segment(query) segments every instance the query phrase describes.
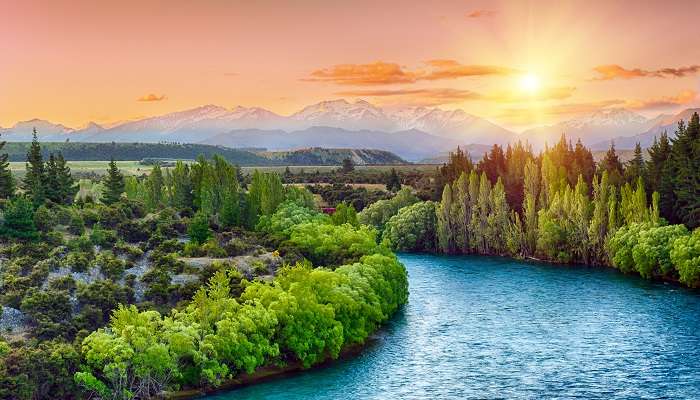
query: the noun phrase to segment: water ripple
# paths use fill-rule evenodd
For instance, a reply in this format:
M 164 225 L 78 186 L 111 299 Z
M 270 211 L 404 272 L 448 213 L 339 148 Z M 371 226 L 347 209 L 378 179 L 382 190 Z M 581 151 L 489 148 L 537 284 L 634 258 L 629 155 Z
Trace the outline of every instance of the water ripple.
M 329 367 L 217 395 L 215 399 L 609 399 L 700 399 L 700 297 L 697 292 L 627 276 L 606 269 L 544 265 L 487 257 L 441 257 L 425 255 L 405 255 L 401 257 L 409 270 L 410 302 L 384 329 L 382 339 L 357 358 L 340 362 Z

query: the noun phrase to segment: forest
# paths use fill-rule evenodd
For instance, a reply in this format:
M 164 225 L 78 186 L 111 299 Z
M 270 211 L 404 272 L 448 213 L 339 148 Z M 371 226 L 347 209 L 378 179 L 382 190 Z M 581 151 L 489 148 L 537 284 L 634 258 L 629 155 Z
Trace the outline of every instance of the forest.
M 375 226 L 381 233 L 383 243 L 398 251 L 419 251 L 455 254 L 483 254 L 542 260 L 558 263 L 575 263 L 612 266 L 624 272 L 635 272 L 643 277 L 675 281 L 691 287 L 700 287 L 700 123 L 696 112 L 687 124 L 681 121 L 672 139 L 664 133 L 648 150 L 648 158 L 638 144 L 633 159 L 623 165 L 612 145 L 603 160 L 596 165 L 590 151 L 579 142 L 573 145 L 563 136 L 557 144 L 537 155 L 521 142 L 503 149 L 496 145 L 475 166 L 459 148 L 435 175 L 431 200 L 422 202 L 407 190 L 390 200 L 381 200 L 365 208 L 358 216 L 360 222 Z
M 102 181 L 76 183 L 62 153 L 51 152 L 47 158 L 36 138 L 26 152 L 27 172 L 20 183 L 9 170 L 7 153 L 0 156 L 0 194 L 3 210 L 0 231 L 2 262 L 0 269 L 2 338 L 0 342 L 0 398 L 23 399 L 87 398 L 112 399 L 146 399 L 185 389 L 209 390 L 241 374 L 253 374 L 260 367 L 280 368 L 288 364 L 305 368 L 338 356 L 346 347 L 361 344 L 407 301 L 408 287 L 405 268 L 388 248 L 379 243 L 375 229 L 359 225 L 352 207 L 341 207 L 331 216 L 319 213 L 312 193 L 302 187 L 284 186 L 278 174 L 256 172 L 245 182 L 239 169 L 217 154 L 210 158 L 200 156 L 191 166 L 179 161 L 172 169 L 155 166 L 148 176 L 124 176 L 113 159 Z

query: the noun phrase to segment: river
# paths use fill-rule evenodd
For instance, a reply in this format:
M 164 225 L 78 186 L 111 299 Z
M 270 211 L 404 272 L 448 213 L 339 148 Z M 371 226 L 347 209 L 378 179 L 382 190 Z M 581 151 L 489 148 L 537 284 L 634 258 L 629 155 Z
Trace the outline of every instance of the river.
M 410 302 L 383 328 L 380 339 L 355 358 L 336 362 L 330 366 L 212 396 L 215 400 L 268 399 L 539 399 L 543 398 L 622 399 L 658 398 L 700 399 L 700 293 L 667 284 L 650 282 L 609 269 L 538 264 L 491 257 L 455 257 L 424 255 L 400 255 L 409 272 Z

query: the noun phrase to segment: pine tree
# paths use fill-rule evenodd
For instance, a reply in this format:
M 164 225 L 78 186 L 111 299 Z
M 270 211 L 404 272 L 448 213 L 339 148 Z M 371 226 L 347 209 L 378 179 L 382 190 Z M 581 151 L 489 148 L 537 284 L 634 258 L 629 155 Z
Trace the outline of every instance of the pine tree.
M 673 142 L 671 155 L 673 192 L 675 196 L 673 208 L 675 219 L 692 229 L 700 226 L 700 116 L 695 112 L 685 128 L 679 132 Z
M 646 179 L 646 166 L 643 157 L 641 145 L 638 141 L 635 146 L 633 158 L 627 163 L 625 170 L 625 176 L 628 183 L 636 182 L 639 178 Z
M 652 146 L 648 150 L 649 156 L 650 158 L 647 164 L 647 175 L 648 177 L 646 181 L 650 192 L 660 191 L 662 176 L 664 169 L 671 152 L 671 146 L 666 131 L 661 134 L 659 141 L 655 136 Z
M 387 178 L 386 189 L 391 192 L 398 192 L 401 188 L 401 182 L 399 177 L 395 169 L 396 168 L 392 168 L 390 173 L 388 174 Z
M 125 190 L 125 183 L 123 175 L 118 168 L 113 157 L 109 164 L 107 176 L 104 183 L 104 189 L 101 201 L 106 204 L 112 204 L 118 201 Z
M 603 171 L 607 171 L 609 176 L 609 180 L 612 185 L 618 186 L 623 183 L 623 166 L 616 152 L 615 148 L 614 143 L 611 143 L 611 146 L 607 152 L 603 160 L 601 161 L 600 166 L 601 173 Z
M 9 162 L 9 157 L 7 153 L 2 153 L 0 156 L 0 198 L 9 198 L 14 195 L 15 187 L 15 183 L 14 178 L 10 169 Z M 0 141 L 0 150 L 1 152 L 6 143 L 5 141 Z
M 46 176 L 44 163 L 40 145 L 38 141 L 36 128 L 33 129 L 33 139 L 27 154 L 26 171 L 24 179 L 24 188 L 31 199 L 35 207 L 37 207 L 43 203 L 46 196 Z
M 66 204 L 70 204 L 73 200 L 76 191 L 75 188 L 75 182 L 71 174 L 70 168 L 61 152 L 59 152 L 55 159 L 55 171 L 59 198 L 59 203 Z
M 46 185 L 45 192 L 46 198 L 56 203 L 60 203 L 60 195 L 57 180 L 57 172 L 55 158 L 53 153 L 51 153 L 48 160 L 45 165 L 46 173 Z
M 178 159 L 171 173 L 171 205 L 178 209 L 188 209 L 193 207 L 193 190 L 189 166 Z
M 342 162 L 341 172 L 344 173 L 349 173 L 353 171 L 354 171 L 354 163 L 352 159 L 348 157 L 343 159 Z

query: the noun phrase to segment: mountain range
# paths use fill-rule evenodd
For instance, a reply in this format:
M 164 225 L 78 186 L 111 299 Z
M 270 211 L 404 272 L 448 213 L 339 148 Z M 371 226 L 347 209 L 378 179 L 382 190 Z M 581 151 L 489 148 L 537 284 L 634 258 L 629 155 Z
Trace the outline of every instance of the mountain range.
M 409 160 L 428 158 L 453 149 L 457 146 L 504 144 L 517 140 L 526 141 L 536 149 L 557 142 L 563 132 L 573 141 L 580 138 L 583 143 L 595 149 L 607 148 L 613 139 L 618 148 L 632 148 L 637 141 L 647 147 L 655 136 L 665 130 L 672 134 L 679 119 L 687 120 L 695 109 L 689 109 L 675 115 L 663 115 L 650 119 L 623 108 L 609 108 L 553 125 L 530 129 L 518 134 L 487 120 L 460 110 L 445 110 L 427 107 L 382 108 L 363 100 L 351 102 L 342 99 L 315 103 L 285 117 L 260 107 L 237 107 L 230 109 L 215 105 L 208 105 L 158 116 L 104 126 L 92 122 L 81 128 L 75 129 L 38 119 L 20 122 L 9 128 L 0 129 L 4 141 L 30 141 L 35 126 L 41 141 L 104 142 L 173 142 L 221 145 L 229 147 L 260 147 L 272 150 L 288 150 L 312 147 L 347 148 L 371 148 L 393 152 Z

